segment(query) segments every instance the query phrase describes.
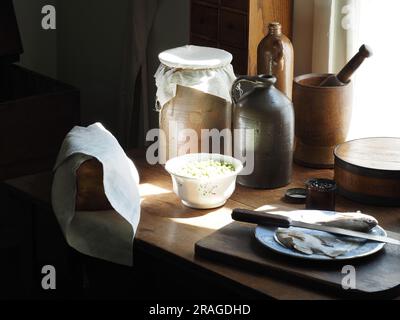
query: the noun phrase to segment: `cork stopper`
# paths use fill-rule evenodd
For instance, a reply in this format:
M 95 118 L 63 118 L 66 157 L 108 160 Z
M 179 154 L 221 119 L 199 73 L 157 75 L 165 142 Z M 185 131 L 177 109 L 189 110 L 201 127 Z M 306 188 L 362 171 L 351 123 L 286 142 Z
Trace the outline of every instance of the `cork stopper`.
M 269 34 L 274 35 L 278 35 L 278 36 L 282 34 L 282 27 L 280 23 L 278 22 L 271 22 L 270 24 L 269 22 L 268 28 Z

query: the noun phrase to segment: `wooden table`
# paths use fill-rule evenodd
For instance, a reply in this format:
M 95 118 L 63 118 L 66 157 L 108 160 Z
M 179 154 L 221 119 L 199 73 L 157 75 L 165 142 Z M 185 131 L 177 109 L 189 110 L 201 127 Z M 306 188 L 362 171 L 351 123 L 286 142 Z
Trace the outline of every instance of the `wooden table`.
M 288 187 L 275 190 L 253 190 L 238 186 L 236 191 L 224 207 L 218 209 L 205 211 L 195 210 L 183 206 L 177 196 L 173 193 L 171 179 L 168 173 L 160 166 L 152 166 L 147 163 L 143 151 L 134 151 L 129 154 L 139 171 L 141 180 L 140 189 L 142 200 L 142 215 L 136 238 L 135 249 L 142 250 L 168 263 L 173 263 L 189 270 L 192 274 L 202 276 L 206 275 L 211 281 L 227 287 L 244 295 L 278 299 L 332 299 L 339 298 L 331 293 L 284 280 L 265 273 L 255 273 L 198 258 L 194 254 L 194 246 L 197 241 L 209 235 L 216 230 L 232 222 L 230 216 L 232 208 L 258 208 L 264 206 L 271 209 L 288 205 L 282 201 L 282 197 L 287 189 L 291 187 L 303 187 L 305 181 L 311 177 L 324 178 L 332 178 L 334 173 L 330 170 L 312 170 L 296 166 L 294 168 L 293 183 Z M 8 187 L 18 191 L 37 202 L 50 205 L 51 173 L 44 173 L 12 180 L 5 183 Z M 361 210 L 365 213 L 374 215 L 380 222 L 383 227 L 391 231 L 400 232 L 400 208 L 387 208 L 367 206 L 355 203 L 339 197 L 337 205 L 337 211 L 348 211 Z M 300 209 L 305 207 L 300 205 L 290 205 L 294 209 Z

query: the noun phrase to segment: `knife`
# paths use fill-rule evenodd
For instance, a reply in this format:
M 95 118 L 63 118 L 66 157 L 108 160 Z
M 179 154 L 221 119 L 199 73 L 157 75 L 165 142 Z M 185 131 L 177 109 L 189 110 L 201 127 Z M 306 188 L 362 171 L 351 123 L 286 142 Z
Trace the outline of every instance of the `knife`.
M 297 227 L 306 229 L 322 231 L 334 234 L 360 238 L 376 242 L 391 244 L 400 246 L 400 241 L 398 240 L 382 236 L 379 236 L 351 230 L 333 227 L 307 223 L 293 220 L 288 217 L 276 214 L 246 210 L 247 209 L 234 209 L 232 213 L 232 219 L 236 221 L 257 224 L 263 226 L 272 226 L 284 228 Z

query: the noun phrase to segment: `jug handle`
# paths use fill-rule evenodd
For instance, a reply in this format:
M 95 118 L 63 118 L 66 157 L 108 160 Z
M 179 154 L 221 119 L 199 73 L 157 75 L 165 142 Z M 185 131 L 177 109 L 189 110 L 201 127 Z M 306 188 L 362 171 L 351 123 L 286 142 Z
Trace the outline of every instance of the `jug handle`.
M 241 98 L 250 94 L 258 87 L 264 87 L 267 85 L 271 85 L 275 83 L 276 82 L 276 78 L 275 76 L 265 75 L 259 75 L 257 76 L 239 76 L 234 82 L 232 86 L 231 92 L 231 96 L 234 103 L 236 104 Z M 243 82 L 248 82 L 252 84 L 253 84 L 253 88 L 245 93 L 241 92 L 239 97 L 237 100 L 236 96 L 235 91 L 239 91 L 238 86 Z

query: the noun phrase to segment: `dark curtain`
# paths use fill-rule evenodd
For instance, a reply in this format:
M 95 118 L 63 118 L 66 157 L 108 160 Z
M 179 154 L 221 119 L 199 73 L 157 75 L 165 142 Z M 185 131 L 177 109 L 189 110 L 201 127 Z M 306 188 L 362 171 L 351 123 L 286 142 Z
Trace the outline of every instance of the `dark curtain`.
M 129 22 L 124 49 L 122 77 L 120 94 L 120 98 L 118 114 L 120 142 L 124 148 L 129 148 L 140 147 L 144 145 L 145 135 L 149 128 L 149 113 L 150 111 L 148 98 L 149 87 L 148 89 L 149 77 L 153 76 L 148 74 L 147 62 L 149 39 L 158 9 L 160 0 L 132 0 L 130 4 L 128 15 Z

